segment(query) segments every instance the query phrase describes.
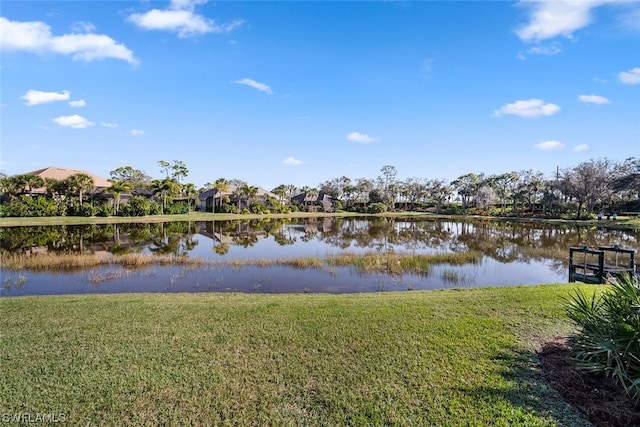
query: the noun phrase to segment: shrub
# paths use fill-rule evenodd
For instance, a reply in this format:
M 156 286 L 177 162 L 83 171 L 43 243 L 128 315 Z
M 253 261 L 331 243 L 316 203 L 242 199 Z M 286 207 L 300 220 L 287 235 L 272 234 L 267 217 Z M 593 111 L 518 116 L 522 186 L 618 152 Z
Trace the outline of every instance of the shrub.
M 151 200 L 144 196 L 133 196 L 126 204 L 121 206 L 119 214 L 123 216 L 143 216 L 151 214 L 151 209 L 152 204 Z
M 579 291 L 567 299 L 566 311 L 568 316 L 578 327 L 579 332 L 570 337 L 570 344 L 576 354 L 576 358 L 581 367 L 592 372 L 599 372 L 618 381 L 637 403 L 640 403 L 640 284 L 637 278 L 627 275 L 622 278 L 610 280 L 611 288 L 599 296 L 595 294 L 590 297 Z
M 237 208 L 236 206 L 231 204 L 226 203 L 221 206 L 216 207 L 216 212 L 221 213 L 235 213 L 237 212 Z
M 159 201 L 153 200 L 151 200 L 150 203 L 149 214 L 152 215 L 159 215 L 161 214 L 163 210 L 162 205 Z
M 11 199 L 11 201 L 2 204 L 2 210 L 0 210 L 0 216 L 15 217 L 36 217 L 59 216 L 63 216 L 65 213 L 65 206 L 60 202 L 41 196 L 32 197 L 27 195 L 22 195 Z
M 262 214 L 268 213 L 268 210 L 266 206 L 258 201 L 253 201 L 249 207 L 249 209 L 251 213 Z
M 380 190 L 375 189 L 369 192 L 369 201 L 372 203 L 384 203 L 383 196 Z
M 88 203 L 83 203 L 83 205 L 81 206 L 76 207 L 75 211 L 75 215 L 79 216 L 90 217 L 95 216 L 97 212 L 96 208 L 92 205 Z
M 373 214 L 378 213 L 382 213 L 387 211 L 387 206 L 383 203 L 378 202 L 374 203 L 371 203 L 368 208 L 368 212 Z
M 96 213 L 96 216 L 102 217 L 106 217 L 113 216 L 115 212 L 115 209 L 113 205 L 109 202 L 105 202 L 98 206 Z
M 165 214 L 184 214 L 188 213 L 189 209 L 187 202 L 183 201 L 178 201 L 172 203 L 167 206 L 165 210 Z

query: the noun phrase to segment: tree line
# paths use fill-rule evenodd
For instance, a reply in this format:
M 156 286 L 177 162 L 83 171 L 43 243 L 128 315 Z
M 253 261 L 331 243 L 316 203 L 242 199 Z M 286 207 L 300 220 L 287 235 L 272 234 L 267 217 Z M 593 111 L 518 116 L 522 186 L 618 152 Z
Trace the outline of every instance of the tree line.
M 198 189 L 194 183 L 182 182 L 190 175 L 187 166 L 181 161 L 157 161 L 162 178 L 154 179 L 143 171 L 129 166 L 120 167 L 110 172 L 110 187 L 95 193 L 95 184 L 89 175 L 75 174 L 60 182 L 31 175 L 0 176 L 0 192 L 3 196 L 0 206 L 0 216 L 61 216 L 66 215 L 89 216 L 133 216 L 188 213 L 198 208 L 198 195 L 209 190 L 215 190 L 216 196 L 208 210 L 216 212 L 247 213 L 285 213 L 300 210 L 324 209 L 320 201 L 328 196 L 332 203 L 332 209 L 372 213 L 394 210 L 418 210 L 452 214 L 477 214 L 501 216 L 531 216 L 585 218 L 595 213 L 640 212 L 640 159 L 632 157 L 622 161 L 614 161 L 606 158 L 589 160 L 572 167 L 557 170 L 550 176 L 531 170 L 512 171 L 499 174 L 466 173 L 449 182 L 445 180 L 413 177 L 400 180 L 395 165 L 382 165 L 379 177 L 352 179 L 346 176 L 330 179 L 313 187 L 282 184 L 272 189 L 270 194 L 258 196 L 258 187 L 239 179 L 218 178 Z M 126 204 L 121 202 L 126 195 Z

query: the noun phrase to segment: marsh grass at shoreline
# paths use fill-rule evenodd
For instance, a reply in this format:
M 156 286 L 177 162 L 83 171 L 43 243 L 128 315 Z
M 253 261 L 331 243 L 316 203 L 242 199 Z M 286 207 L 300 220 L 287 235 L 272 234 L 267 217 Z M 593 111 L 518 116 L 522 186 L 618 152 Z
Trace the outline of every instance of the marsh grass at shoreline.
M 274 258 L 248 259 L 234 259 L 219 261 L 209 261 L 203 258 L 169 255 L 139 254 L 128 254 L 113 256 L 109 254 L 97 254 L 93 253 L 79 254 L 57 253 L 0 252 L 0 261 L 2 268 L 11 271 L 31 270 L 36 271 L 80 270 L 103 266 L 118 266 L 135 269 L 153 265 L 164 266 L 168 265 L 177 266 L 202 267 L 210 266 L 240 268 L 247 266 L 269 267 L 274 266 L 286 266 L 298 269 L 321 269 L 329 267 L 353 267 L 363 273 L 383 273 L 393 275 L 412 274 L 428 274 L 431 265 L 446 264 L 455 265 L 478 264 L 483 256 L 476 252 L 444 253 L 425 255 L 369 252 L 364 254 L 344 253 L 322 257 Z
M 265 295 L 239 294 L 141 294 L 14 297 L 0 299 L 2 340 L 0 351 L 4 376 L 0 382 L 0 406 L 4 412 L 63 413 L 72 425 L 311 425 L 519 425 L 528 426 L 561 425 L 584 426 L 590 425 L 543 380 L 535 352 L 542 341 L 573 331 L 563 311 L 563 298 L 578 288 L 593 293 L 602 288 L 588 285 L 545 285 L 521 287 L 342 295 L 312 294 Z
M 2 252 L 0 258 L 2 268 L 10 271 L 31 270 L 35 271 L 80 270 L 102 266 L 113 266 L 117 265 L 129 268 L 139 268 L 152 265 L 188 265 L 203 266 L 207 264 L 206 260 L 199 258 L 183 256 L 140 254 L 127 254 L 115 256 L 108 254 L 99 254 L 93 253 L 79 254 L 57 253 L 39 253 L 33 254 L 12 252 L 14 253 Z

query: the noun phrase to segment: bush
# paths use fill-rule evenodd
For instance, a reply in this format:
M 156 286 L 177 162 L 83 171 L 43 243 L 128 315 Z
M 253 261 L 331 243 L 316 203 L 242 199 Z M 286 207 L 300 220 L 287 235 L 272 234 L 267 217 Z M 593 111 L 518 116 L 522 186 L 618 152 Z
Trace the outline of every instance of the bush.
M 11 199 L 11 201 L 2 204 L 2 208 L 0 211 L 0 216 L 5 217 L 36 217 L 59 216 L 63 216 L 65 213 L 65 206 L 61 203 L 57 201 L 49 199 L 43 196 L 32 197 L 27 195 L 22 195 Z
M 231 204 L 226 203 L 221 206 L 216 207 L 216 212 L 221 213 L 237 213 L 237 208 L 236 206 Z
M 612 288 L 598 296 L 594 295 L 590 297 L 579 291 L 567 300 L 566 312 L 568 316 L 578 327 L 578 333 L 570 337 L 570 344 L 576 354 L 576 358 L 581 367 L 592 372 L 599 372 L 618 381 L 637 403 L 640 403 L 640 283 L 637 278 L 627 275 L 622 278 L 609 280 Z
M 121 205 L 120 210 L 120 215 L 125 216 L 141 216 L 150 215 L 152 211 L 152 201 L 144 196 L 132 196 L 126 205 Z
M 79 216 L 90 217 L 95 216 L 97 212 L 96 208 L 92 205 L 88 203 L 83 203 L 83 205 L 82 206 L 78 206 L 75 210 L 75 215 Z
M 368 212 L 373 214 L 378 213 L 382 213 L 387 211 L 387 206 L 383 203 L 378 202 L 374 203 L 371 203 L 368 208 Z
M 96 216 L 105 217 L 113 216 L 115 212 L 115 209 L 113 205 L 112 206 L 110 202 L 106 202 L 97 207 Z
M 249 209 L 251 213 L 260 214 L 264 214 L 268 213 L 268 208 L 264 205 L 258 201 L 253 201 L 249 207 Z
M 380 190 L 375 189 L 369 192 L 369 201 L 372 203 L 384 203 L 383 196 Z
M 189 208 L 187 202 L 183 201 L 178 201 L 168 205 L 165 210 L 165 214 L 185 214 L 189 212 Z

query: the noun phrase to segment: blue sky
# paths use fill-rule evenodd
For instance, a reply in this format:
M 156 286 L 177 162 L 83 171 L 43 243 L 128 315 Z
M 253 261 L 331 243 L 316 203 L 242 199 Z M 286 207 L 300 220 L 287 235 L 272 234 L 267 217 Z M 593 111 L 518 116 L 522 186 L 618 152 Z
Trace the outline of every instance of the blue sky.
M 186 180 L 200 186 L 219 177 L 240 179 L 270 189 L 280 184 L 315 185 L 335 177 L 376 178 L 384 164 L 396 166 L 399 180 L 411 177 L 452 179 L 469 172 L 492 174 L 531 168 L 548 174 L 596 157 L 618 160 L 640 155 L 640 2 L 604 0 L 512 2 L 504 1 L 338 2 L 266 2 L 183 0 L 170 2 L 86 1 L 7 1 L 0 8 L 1 133 L 0 170 L 11 175 L 51 166 L 84 169 L 105 177 L 116 167 L 130 165 L 156 178 L 162 177 L 157 160 L 182 160 L 191 171 Z

